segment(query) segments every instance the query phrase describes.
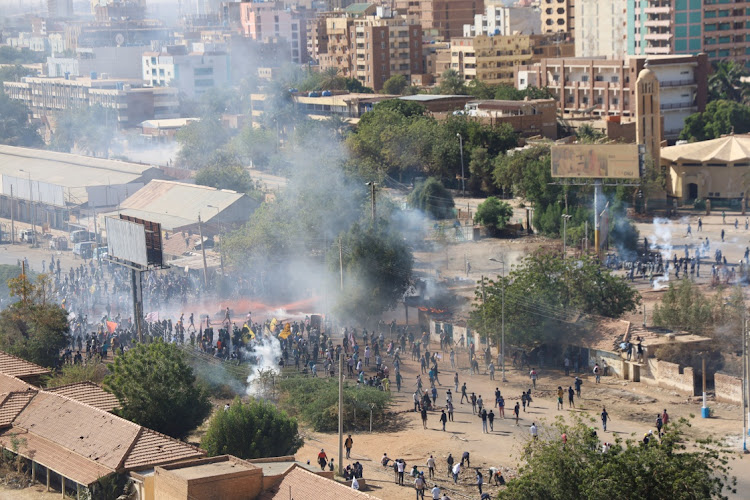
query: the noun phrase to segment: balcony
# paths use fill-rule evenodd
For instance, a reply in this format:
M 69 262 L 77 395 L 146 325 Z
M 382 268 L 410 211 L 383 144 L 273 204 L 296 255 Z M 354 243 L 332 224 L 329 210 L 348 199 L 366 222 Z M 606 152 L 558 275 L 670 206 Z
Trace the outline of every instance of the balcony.
M 671 14 L 671 7 L 648 7 L 644 9 L 645 14 Z
M 653 20 L 647 20 L 642 24 L 646 27 L 668 27 L 672 24 L 670 20 L 656 19 Z
M 660 81 L 659 84 L 660 87 L 672 87 L 687 86 L 691 86 L 696 85 L 696 81 L 693 79 L 685 79 L 683 80 L 670 80 Z
M 672 34 L 670 33 L 648 33 L 643 37 L 647 40 L 668 41 L 672 38 Z
M 649 46 L 644 49 L 646 55 L 670 54 L 671 49 L 669 46 Z
M 660 110 L 675 110 L 696 108 L 698 107 L 690 102 L 684 102 L 682 103 L 676 103 L 660 104 Z

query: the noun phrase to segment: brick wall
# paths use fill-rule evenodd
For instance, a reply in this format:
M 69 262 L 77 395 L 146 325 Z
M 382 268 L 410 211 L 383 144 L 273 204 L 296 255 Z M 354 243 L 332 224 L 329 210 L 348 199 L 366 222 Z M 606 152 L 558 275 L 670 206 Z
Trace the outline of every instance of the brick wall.
M 740 378 L 720 373 L 715 373 L 714 376 L 715 396 L 717 401 L 732 403 L 741 404 L 742 400 L 742 379 Z

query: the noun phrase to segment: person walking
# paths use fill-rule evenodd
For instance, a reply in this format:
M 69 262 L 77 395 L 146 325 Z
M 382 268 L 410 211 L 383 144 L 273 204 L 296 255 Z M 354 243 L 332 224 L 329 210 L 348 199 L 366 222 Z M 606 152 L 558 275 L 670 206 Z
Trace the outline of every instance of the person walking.
M 481 412 L 483 408 L 484 404 L 483 405 L 483 400 L 481 395 L 479 395 L 477 399 L 477 403 L 478 411 Z
M 480 417 L 482 421 L 482 432 L 484 433 L 488 433 L 488 419 L 486 410 L 483 409 L 480 413 Z
M 476 414 L 477 398 L 476 396 L 472 391 L 470 401 L 472 405 L 472 410 L 473 414 Z
M 597 384 L 600 383 L 601 372 L 601 368 L 600 368 L 598 363 L 595 363 L 595 365 L 593 369 L 593 373 L 595 377 L 595 381 Z
M 517 401 L 514 408 L 515 422 L 517 427 L 518 425 L 519 416 L 520 412 L 520 405 Z
M 564 392 L 561 386 L 558 386 L 557 395 L 557 409 L 562 411 L 563 407 L 563 396 Z
M 352 437 L 350 433 L 345 441 L 344 445 L 346 449 L 346 458 L 348 459 L 350 458 L 350 454 L 353 443 Z
M 607 412 L 605 407 L 603 407 L 603 409 L 601 413 L 601 418 L 604 432 L 605 431 L 607 431 L 607 424 L 609 417 L 608 412 Z
M 661 417 L 662 418 L 662 422 L 666 433 L 666 427 L 669 421 L 669 416 L 666 409 L 664 409 L 664 410 Z
M 582 380 L 577 376 L 576 375 L 574 382 L 575 389 L 577 397 L 581 399 L 581 390 Z
M 466 382 L 465 381 L 461 387 L 461 399 L 460 403 L 463 404 L 464 400 L 465 397 L 467 401 L 470 402 L 470 400 L 467 394 Z M 456 376 L 457 378 L 457 373 Z
M 422 473 L 420 473 L 415 480 L 415 484 L 416 498 L 417 500 L 424 499 L 424 492 L 426 484 Z
M 434 458 L 431 454 L 426 463 L 426 464 L 428 468 L 428 477 L 433 480 L 435 473 L 435 460 Z
M 423 405 L 421 412 L 421 417 L 423 425 L 423 429 L 427 429 L 427 410 L 425 406 Z
M 445 412 L 445 410 L 441 410 L 441 415 L 439 419 L 442 425 L 442 429 L 443 431 L 447 430 L 445 428 L 447 420 L 447 416 Z
M 503 420 L 505 418 L 504 415 L 504 409 L 505 403 L 504 399 L 502 395 L 500 395 L 498 399 L 498 416 L 502 416 Z
M 571 385 L 568 389 L 568 394 L 569 408 L 571 407 L 575 408 L 575 404 L 574 400 L 575 392 Z
M 532 437 L 533 440 L 537 440 L 538 436 L 538 430 L 536 425 L 534 421 L 530 427 L 530 433 Z
M 435 500 L 440 500 L 441 498 L 441 491 L 437 484 L 434 484 L 434 486 L 432 490 L 431 489 L 432 499 Z
M 536 389 L 536 383 L 538 376 L 537 372 L 533 367 L 530 371 L 529 375 L 532 382 L 533 388 Z
M 488 415 L 487 416 L 489 424 L 490 430 L 492 432 L 494 432 L 494 421 L 495 415 L 493 411 L 494 410 L 490 410 Z
M 655 425 L 657 429 L 657 432 L 660 438 L 662 436 L 662 432 L 661 431 L 663 426 L 663 422 L 661 414 L 657 414 Z
M 404 473 L 406 466 L 406 462 L 402 459 L 397 460 L 398 466 L 398 480 L 399 480 L 398 484 L 403 486 L 404 484 Z
M 461 464 L 459 463 L 455 463 L 452 468 L 452 474 L 454 482 L 454 484 L 457 484 L 458 478 L 461 468 Z
M 446 461 L 448 468 L 448 473 L 449 477 L 452 473 L 452 470 L 454 462 L 454 458 L 453 458 L 451 453 L 450 452 L 446 460 Z
M 452 422 L 454 421 L 453 416 L 454 407 L 452 401 L 448 400 L 450 401 L 447 401 L 448 419 L 448 420 Z
M 454 375 L 454 380 L 455 392 L 458 392 L 459 388 L 459 378 L 458 373 L 457 371 Z

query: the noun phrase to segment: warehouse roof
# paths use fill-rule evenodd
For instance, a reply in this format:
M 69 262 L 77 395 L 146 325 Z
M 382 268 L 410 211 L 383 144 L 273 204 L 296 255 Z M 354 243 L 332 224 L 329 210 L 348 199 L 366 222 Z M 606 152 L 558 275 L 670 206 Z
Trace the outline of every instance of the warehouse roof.
M 750 134 L 729 135 L 715 139 L 661 148 L 661 159 L 672 162 L 691 162 L 695 163 L 716 162 L 728 163 L 746 161 L 750 160 Z
M 161 224 L 162 229 L 174 231 L 193 225 L 197 225 L 199 215 L 204 223 L 214 224 L 220 221 L 225 224 L 236 222 L 233 218 L 226 214 L 218 215 L 216 211 L 223 212 L 241 200 L 249 206 L 258 205 L 243 194 L 229 190 L 222 190 L 206 186 L 169 181 L 153 180 L 144 187 L 123 201 L 116 213 L 139 218 Z M 249 208 L 242 216 L 248 217 L 250 212 Z
M 163 174 L 155 167 L 148 165 L 49 151 L 0 145 L 0 174 L 8 176 L 24 178 L 30 176 L 32 180 L 62 186 L 65 191 L 66 202 L 82 204 L 88 201 L 87 187 L 128 184 L 135 182 L 146 182 L 152 178 L 164 178 Z

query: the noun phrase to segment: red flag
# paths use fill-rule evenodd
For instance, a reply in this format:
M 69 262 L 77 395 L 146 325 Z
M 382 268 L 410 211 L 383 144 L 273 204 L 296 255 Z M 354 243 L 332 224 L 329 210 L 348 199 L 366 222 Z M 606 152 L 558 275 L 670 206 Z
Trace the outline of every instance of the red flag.
M 114 333 L 118 326 L 118 324 L 114 322 L 110 321 L 107 321 L 106 324 L 107 324 L 107 328 L 109 333 Z

